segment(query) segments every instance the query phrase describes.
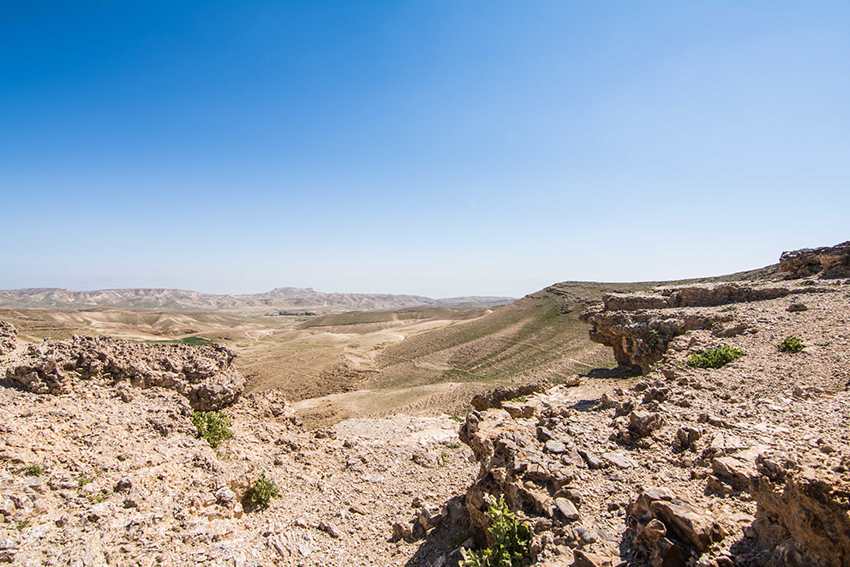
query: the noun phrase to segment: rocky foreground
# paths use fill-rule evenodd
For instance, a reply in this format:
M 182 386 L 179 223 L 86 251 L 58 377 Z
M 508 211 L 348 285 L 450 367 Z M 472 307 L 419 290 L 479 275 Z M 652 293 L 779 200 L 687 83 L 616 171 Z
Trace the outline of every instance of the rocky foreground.
M 347 420 L 330 429 L 308 431 L 275 391 L 246 395 L 231 352 L 223 347 L 150 344 L 86 337 L 30 344 L 17 339 L 14 327 L 0 321 L 0 562 L 28 565 L 401 565 L 439 567 L 458 563 L 461 548 L 491 545 L 487 500 L 499 495 L 533 531 L 523 564 L 578 566 L 850 566 L 850 280 L 850 243 L 835 247 L 785 254 L 774 279 L 659 288 L 651 293 L 610 295 L 587 313 L 592 339 L 612 347 L 622 370 L 641 375 L 612 385 L 599 371 L 544 391 L 530 387 L 478 397 L 462 425 L 448 416 Z M 232 436 L 214 447 L 199 435 L 194 418 L 204 411 L 220 411 L 232 425 Z M 692 355 L 723 345 L 735 355 L 717 368 L 697 368 Z M 275 483 L 277 495 L 264 507 L 256 506 L 249 489 L 261 478 Z
M 12 326 L 0 323 L 0 368 L 6 369 L 5 387 L 0 387 L 0 561 L 23 565 L 386 565 L 423 564 L 449 555 L 459 542 L 418 541 L 415 537 L 439 523 L 450 524 L 464 518 L 461 495 L 475 475 L 468 449 L 457 441 L 458 423 L 446 416 L 431 418 L 399 417 L 376 420 L 348 420 L 329 430 L 307 431 L 276 392 L 243 395 L 244 380 L 232 366 L 232 353 L 223 348 L 139 344 L 114 339 L 77 337 L 67 341 L 48 341 L 35 345 L 17 342 Z M 194 410 L 226 408 L 234 436 L 215 449 L 198 436 L 191 418 Z M 248 487 L 262 475 L 276 483 L 280 495 L 265 509 L 252 510 L 245 498 Z

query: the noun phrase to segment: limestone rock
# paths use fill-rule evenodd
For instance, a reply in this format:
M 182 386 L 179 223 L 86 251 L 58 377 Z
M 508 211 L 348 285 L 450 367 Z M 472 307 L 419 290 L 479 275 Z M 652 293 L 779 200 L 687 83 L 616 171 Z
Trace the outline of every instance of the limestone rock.
M 14 326 L 10 323 L 0 320 L 0 356 L 3 356 L 13 351 L 15 349 L 17 332 Z
M 244 390 L 245 380 L 233 365 L 234 353 L 225 347 L 135 343 L 115 338 L 75 336 L 66 341 L 47 341 L 29 346 L 20 358 L 7 369 L 7 378 L 26 390 L 41 394 L 60 394 L 69 392 L 77 378 L 105 378 L 117 384 L 145 387 L 157 386 L 175 390 L 187 398 L 194 409 L 203 410 L 219 409 L 235 402 Z
M 663 489 L 648 489 L 642 493 L 628 506 L 628 520 L 637 556 L 653 565 L 669 565 L 684 564 L 693 558 L 699 557 L 712 543 L 721 539 L 724 535 L 722 528 L 708 512 L 697 508 L 688 502 Z
M 758 506 L 754 527 L 757 538 L 766 549 L 771 550 L 770 566 L 787 565 L 791 567 L 815 566 L 820 567 L 850 567 L 850 476 L 814 466 L 788 468 L 778 464 L 776 459 L 769 456 L 759 456 L 758 467 L 762 474 L 753 481 L 753 494 Z
M 791 278 L 802 278 L 817 274 L 825 278 L 831 278 L 850 277 L 850 240 L 843 243 L 833 246 L 783 252 L 780 258 L 779 271 Z

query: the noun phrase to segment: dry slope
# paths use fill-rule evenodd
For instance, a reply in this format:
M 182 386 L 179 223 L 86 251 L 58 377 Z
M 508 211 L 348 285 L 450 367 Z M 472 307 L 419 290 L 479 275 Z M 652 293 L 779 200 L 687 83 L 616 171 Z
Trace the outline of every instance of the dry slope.
M 846 275 L 850 260 L 846 246 L 788 255 L 795 263 L 780 262 L 778 280 L 669 287 L 650 293 L 607 295 L 602 308 L 589 314 L 594 338 L 614 348 L 621 363 L 640 369 L 646 375 L 631 386 L 593 399 L 581 399 L 564 386 L 469 415 L 461 433 L 481 464 L 478 478 L 467 493 L 466 504 L 481 544 L 488 542 L 485 494 L 500 495 L 534 527 L 532 554 L 540 564 L 585 566 L 650 565 L 847 567 L 850 563 L 850 448 L 846 442 L 850 419 L 850 282 L 833 277 Z M 724 361 L 706 357 L 707 350 L 724 344 L 733 355 Z M 802 349 L 785 340 L 793 336 L 802 340 Z

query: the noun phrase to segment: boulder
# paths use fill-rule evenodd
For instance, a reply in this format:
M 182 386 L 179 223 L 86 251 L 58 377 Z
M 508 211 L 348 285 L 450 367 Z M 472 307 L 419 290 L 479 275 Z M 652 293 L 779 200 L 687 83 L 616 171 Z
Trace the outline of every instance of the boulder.
M 648 489 L 641 493 L 627 508 L 627 521 L 633 545 L 634 560 L 652 565 L 685 565 L 699 557 L 715 542 L 720 540 L 724 535 L 722 527 L 707 510 L 698 507 L 664 489 Z

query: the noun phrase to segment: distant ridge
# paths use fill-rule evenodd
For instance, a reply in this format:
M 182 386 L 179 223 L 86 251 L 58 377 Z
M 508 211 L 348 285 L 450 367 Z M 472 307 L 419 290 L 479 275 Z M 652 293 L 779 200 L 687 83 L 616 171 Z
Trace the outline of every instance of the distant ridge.
M 320 311 L 382 310 L 424 306 L 456 306 L 463 305 L 494 306 L 509 303 L 514 299 L 503 297 L 482 297 L 476 296 L 436 299 L 417 295 L 366 293 L 331 293 L 318 291 L 312 288 L 280 287 L 266 292 L 251 294 L 211 294 L 190 290 L 162 288 L 135 288 L 76 291 L 60 288 L 29 288 L 9 290 L 0 290 L 0 308 L 83 309 L 105 308 L 120 309 L 223 310 L 309 309 Z

